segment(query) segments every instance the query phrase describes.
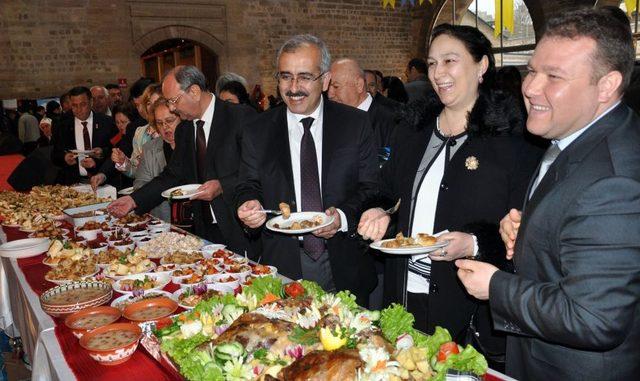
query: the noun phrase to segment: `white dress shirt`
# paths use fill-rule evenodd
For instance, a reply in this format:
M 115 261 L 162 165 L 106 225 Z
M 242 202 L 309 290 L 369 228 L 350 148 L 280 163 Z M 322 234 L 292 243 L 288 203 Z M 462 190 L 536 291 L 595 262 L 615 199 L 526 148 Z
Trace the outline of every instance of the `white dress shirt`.
M 81 150 L 85 150 L 84 141 L 83 131 L 83 127 L 82 122 L 86 122 L 81 120 L 74 116 L 74 130 L 76 146 L 76 149 Z M 93 147 L 93 112 L 90 112 L 90 114 L 86 121 L 92 149 Z M 86 169 L 80 165 L 80 161 L 86 157 L 82 155 L 78 157 L 78 165 L 80 177 L 89 175 Z
M 373 101 L 373 97 L 367 92 L 367 96 L 366 97 L 357 107 L 359 109 L 363 111 L 368 112 L 369 109 Z
M 316 109 L 309 115 L 296 114 L 287 109 L 287 119 L 289 143 L 295 193 L 296 201 L 296 210 L 301 211 L 302 204 L 301 197 L 300 151 L 302 138 L 304 133 L 304 129 L 301 120 L 310 117 L 315 118 L 310 129 L 314 142 L 317 160 L 320 189 L 321 196 L 322 198 L 322 155 L 323 133 L 323 99 L 321 98 L 320 102 Z M 341 226 L 340 231 L 346 232 L 348 228 L 346 216 L 340 209 L 337 209 L 341 219 Z
M 197 121 L 201 120 L 205 122 L 203 126 L 205 136 L 205 140 L 208 147 L 209 138 L 213 119 L 215 108 L 215 95 L 211 93 L 212 98 L 207 108 L 203 114 L 200 119 L 194 119 L 193 122 L 195 127 Z M 197 128 L 194 128 L 194 142 L 197 138 Z
M 207 108 L 201 118 L 193 120 L 194 128 L 194 142 L 197 142 L 197 125 L 196 124 L 197 121 L 201 120 L 205 122 L 203 126 L 206 144 L 207 142 L 207 149 L 212 125 L 215 108 L 215 95 L 211 93 L 212 98 Z M 212 224 L 218 223 L 216 217 L 211 205 L 209 204 L 212 218 Z M 193 149 L 197 151 L 197 143 L 196 144 Z

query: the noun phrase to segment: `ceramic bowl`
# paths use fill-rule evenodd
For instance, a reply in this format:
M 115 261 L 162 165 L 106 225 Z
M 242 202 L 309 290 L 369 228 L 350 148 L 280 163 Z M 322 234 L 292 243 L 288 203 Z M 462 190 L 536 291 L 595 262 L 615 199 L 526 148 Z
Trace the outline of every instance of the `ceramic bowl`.
M 65 319 L 65 324 L 77 338 L 81 338 L 86 332 L 110 324 L 115 323 L 121 316 L 121 311 L 116 308 L 108 306 L 99 306 L 95 307 L 87 308 L 69 315 Z
M 79 342 L 81 347 L 88 351 L 91 358 L 103 365 L 111 366 L 120 364 L 126 362 L 133 354 L 137 348 L 142 333 L 141 328 L 137 325 L 129 323 L 116 323 L 94 329 L 83 335 Z M 105 338 L 105 340 L 112 340 L 120 333 L 127 334 L 127 339 L 120 342 L 116 342 L 111 346 L 107 348 L 99 348 L 96 342 L 96 338 Z

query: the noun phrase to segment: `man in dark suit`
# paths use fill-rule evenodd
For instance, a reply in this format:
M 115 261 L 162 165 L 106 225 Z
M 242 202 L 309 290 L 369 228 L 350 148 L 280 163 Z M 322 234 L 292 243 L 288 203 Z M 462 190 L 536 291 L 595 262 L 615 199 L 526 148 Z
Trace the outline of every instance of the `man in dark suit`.
M 167 98 L 171 111 L 179 114 L 183 121 L 177 128 L 175 134 L 176 148 L 163 172 L 157 177 L 129 196 L 122 197 L 110 204 L 109 210 L 118 215 L 124 215 L 136 207 L 138 213 L 147 212 L 164 200 L 161 194 L 164 190 L 183 184 L 197 183 L 202 185 L 197 189 L 198 194 L 190 198 L 194 201 L 194 226 L 196 234 L 210 241 L 225 244 L 232 250 L 241 253 L 248 248 L 247 241 L 241 228 L 235 217 L 235 208 L 232 201 L 238 173 L 240 128 L 248 109 L 221 101 L 206 89 L 205 75 L 193 66 L 178 66 L 168 73 L 162 83 L 163 95 Z
M 376 165 L 373 130 L 364 112 L 322 98 L 322 92 L 327 89 L 330 79 L 329 66 L 331 57 L 323 41 L 311 35 L 300 35 L 292 38 L 280 48 L 277 61 L 277 75 L 279 90 L 287 106 L 274 109 L 260 115 L 245 128 L 242 146 L 242 160 L 237 191 L 238 218 L 262 239 L 262 262 L 276 266 L 282 274 L 294 279 L 303 278 L 315 281 L 327 290 L 351 290 L 362 305 L 366 305 L 369 292 L 375 287 L 376 279 L 372 261 L 352 235 L 364 204 L 376 194 Z M 277 209 L 280 202 L 287 202 L 293 211 L 323 211 L 334 219 L 332 224 L 300 237 L 274 233 L 263 227 L 266 217 L 262 208 Z
M 388 108 L 393 112 L 395 112 L 402 107 L 403 104 L 391 99 L 384 96 L 381 91 L 382 91 L 382 73 L 379 71 L 369 70 L 365 69 L 364 71 L 367 90 L 372 97 L 373 97 L 374 101 Z
M 348 58 L 344 58 L 333 62 L 330 69 L 331 79 L 328 91 L 328 95 L 330 100 L 350 106 L 367 112 L 377 139 L 377 148 L 389 147 L 391 136 L 395 125 L 393 117 L 394 111 L 379 103 L 368 93 L 366 83 L 364 70 L 362 70 L 357 61 Z
M 111 149 L 110 139 L 118 132 L 113 119 L 103 114 L 91 112 L 92 100 L 90 90 L 85 87 L 75 87 L 68 92 L 73 117 L 64 117 L 58 120 L 53 127 L 53 147 L 51 158 L 54 164 L 61 167 L 58 182 L 64 184 L 73 184 L 79 182 L 87 182 L 90 177 L 102 164 L 106 157 L 110 157 Z M 89 154 L 79 154 L 71 152 L 70 150 L 93 151 Z
M 613 380 L 636 379 L 640 373 L 640 215 L 640 119 L 621 100 L 630 79 L 635 53 L 628 27 L 599 10 L 588 9 L 561 14 L 551 20 L 529 63 L 529 73 L 522 86 L 529 112 L 527 127 L 528 131 L 553 141 L 531 183 L 522 214 L 514 209 L 501 222 L 501 235 L 517 269 L 515 274 L 499 271 L 491 265 L 467 260 L 457 260 L 459 277 L 470 294 L 480 299 L 489 299 L 495 327 L 510 334 L 507 345 L 506 373 L 519 379 L 551 380 Z

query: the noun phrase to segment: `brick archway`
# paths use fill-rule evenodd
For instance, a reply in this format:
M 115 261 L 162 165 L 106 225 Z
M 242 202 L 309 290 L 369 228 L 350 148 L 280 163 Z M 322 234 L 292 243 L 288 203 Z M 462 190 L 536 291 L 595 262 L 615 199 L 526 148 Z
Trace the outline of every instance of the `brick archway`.
M 213 35 L 201 29 L 183 25 L 168 25 L 153 30 L 145 34 L 133 43 L 133 47 L 134 51 L 137 56 L 141 56 L 145 51 L 161 41 L 172 39 L 185 39 L 195 41 L 208 48 L 216 54 L 222 68 L 227 57 L 225 45 Z

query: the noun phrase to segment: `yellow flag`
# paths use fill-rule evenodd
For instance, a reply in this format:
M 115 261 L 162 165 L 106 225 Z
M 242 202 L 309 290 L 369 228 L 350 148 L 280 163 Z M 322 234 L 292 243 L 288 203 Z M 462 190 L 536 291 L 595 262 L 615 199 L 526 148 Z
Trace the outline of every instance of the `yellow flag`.
M 630 17 L 631 15 L 636 9 L 636 0 L 625 0 L 625 5 L 627 12 L 627 13 Z
M 395 0 L 382 0 L 382 5 L 383 9 L 386 9 L 388 5 L 391 5 L 392 9 L 395 9 Z
M 508 29 L 512 34 L 514 31 L 514 0 L 495 0 L 495 22 L 494 35 L 497 37 L 502 33 L 503 27 Z M 502 22 L 501 15 L 504 19 L 504 27 Z M 501 8 L 501 3 L 502 5 L 502 11 Z

